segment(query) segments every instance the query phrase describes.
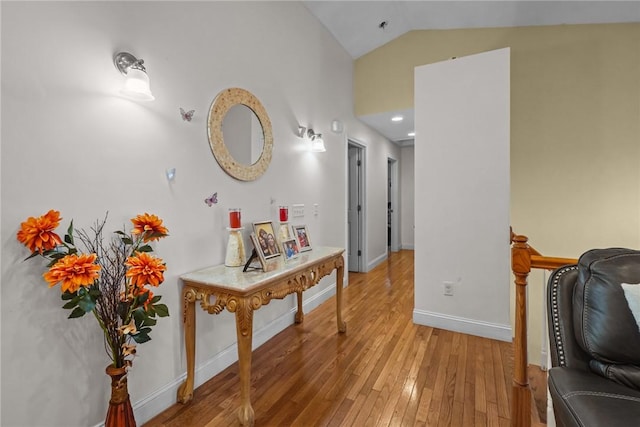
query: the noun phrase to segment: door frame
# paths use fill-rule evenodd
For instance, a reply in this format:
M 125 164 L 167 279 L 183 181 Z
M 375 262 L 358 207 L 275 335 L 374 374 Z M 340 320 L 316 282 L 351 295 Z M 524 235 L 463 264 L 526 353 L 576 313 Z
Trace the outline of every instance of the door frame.
M 388 167 L 387 170 L 388 175 L 387 178 L 387 182 L 389 186 L 387 193 L 387 203 L 391 202 L 391 213 L 390 217 L 391 227 L 390 245 L 387 245 L 391 252 L 396 252 L 400 250 L 399 235 L 399 187 L 398 183 L 399 181 L 398 176 L 399 172 L 398 167 L 399 161 L 392 157 L 387 157 L 387 163 Z
M 347 256 L 348 267 L 346 271 L 363 272 L 367 271 L 367 264 L 366 227 L 366 146 L 361 142 L 351 137 L 347 137 L 347 149 L 345 154 L 346 158 L 346 196 L 347 214 L 346 218 L 347 244 L 350 245 L 348 209 L 350 200 L 349 196 L 350 190 L 350 175 L 349 170 L 350 166 L 349 159 L 349 147 L 355 147 L 360 155 L 361 164 L 357 171 L 360 184 L 358 187 L 359 191 L 359 203 L 361 207 L 358 224 L 358 246 L 360 249 L 360 255 L 358 258 L 358 263 L 354 266 L 349 263 L 349 257 Z M 347 247 L 347 254 L 350 253 L 351 248 Z

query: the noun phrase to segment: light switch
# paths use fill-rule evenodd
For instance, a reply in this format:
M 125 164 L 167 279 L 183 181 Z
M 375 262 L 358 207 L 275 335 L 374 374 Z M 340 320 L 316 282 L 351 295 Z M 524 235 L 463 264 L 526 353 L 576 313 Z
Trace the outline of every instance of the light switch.
M 294 204 L 291 206 L 292 210 L 292 217 L 303 217 L 304 215 L 304 204 Z

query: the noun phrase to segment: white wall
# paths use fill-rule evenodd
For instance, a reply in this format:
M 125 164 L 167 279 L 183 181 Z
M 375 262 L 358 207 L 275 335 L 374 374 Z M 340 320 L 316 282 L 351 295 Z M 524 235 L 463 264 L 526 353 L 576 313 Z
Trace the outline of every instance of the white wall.
M 48 289 L 41 276 L 46 269 L 40 260 L 22 261 L 28 253 L 14 238 L 21 221 L 53 208 L 62 211 L 61 234 L 72 218 L 76 227 L 87 227 L 109 210 L 109 228 L 118 229 L 137 213 L 152 212 L 163 218 L 171 236 L 155 244 L 156 252 L 168 264 L 164 283 L 157 291 L 172 313 L 153 328 L 152 341 L 140 346 L 128 383 L 139 425 L 175 401 L 175 391 L 185 373 L 179 274 L 224 261 L 228 207 L 242 207 L 244 226 L 259 220 L 277 220 L 277 205 L 306 204 L 306 216 L 300 220 L 309 226 L 314 245 L 346 246 L 346 134 L 367 144 L 370 171 L 384 167 L 392 144 L 353 118 L 352 59 L 299 2 L 2 2 L 2 100 L 1 219 L 2 425 L 88 426 L 104 420 L 109 390 L 101 332 L 93 318 L 68 320 L 57 288 Z M 250 184 L 233 180 L 218 167 L 207 141 L 206 117 L 214 96 L 227 87 L 242 87 L 254 93 L 266 108 L 273 125 L 274 147 L 272 164 L 265 175 Z M 228 312 L 213 316 L 197 311 L 196 386 L 236 360 L 234 317 Z M 122 77 L 112 64 L 113 54 L 124 49 L 145 60 L 156 102 L 133 103 L 116 95 Z M 293 322 L 293 298 L 274 302 L 256 312 L 254 347 Z M 368 175 L 369 251 L 375 256 L 382 246 L 373 232 L 381 227 L 380 240 L 386 235 L 385 182 L 377 195 L 377 174 Z M 298 124 L 310 125 L 324 136 L 327 153 L 307 153 L 295 134 Z M 334 275 L 304 295 L 308 310 L 334 293 Z M 332 119 L 343 120 L 346 132 L 339 135 L 329 132 Z M 182 120 L 178 108 L 197 110 L 191 123 Z M 203 200 L 217 190 L 220 203 L 209 208 Z M 165 169 L 176 167 L 176 181 L 167 183 Z M 312 204 L 319 204 L 319 216 L 312 215 Z
M 400 214 L 401 218 L 400 221 L 401 249 L 414 249 L 415 229 L 414 203 L 415 179 L 415 148 L 413 145 L 401 148 L 400 189 Z
M 418 219 L 415 228 L 415 300 L 414 319 L 416 323 L 507 341 L 512 340 L 509 319 L 509 48 L 495 51 L 417 67 L 415 71 L 415 104 L 416 126 L 415 162 L 421 166 L 415 170 L 415 214 Z M 454 296 L 444 296 L 444 281 L 453 283 Z

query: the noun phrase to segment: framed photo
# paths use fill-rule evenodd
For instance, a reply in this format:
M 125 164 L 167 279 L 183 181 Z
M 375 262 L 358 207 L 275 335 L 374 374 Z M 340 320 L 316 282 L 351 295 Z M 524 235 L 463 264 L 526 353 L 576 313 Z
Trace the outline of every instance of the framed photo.
M 292 226 L 293 235 L 297 242 L 298 246 L 300 252 L 307 251 L 312 249 L 309 233 L 306 225 L 299 225 L 295 226 Z
M 257 251 L 262 254 L 265 260 L 275 257 L 280 256 L 280 250 L 278 246 L 272 222 L 271 221 L 253 222 L 253 228 L 258 242 Z
M 253 251 L 251 256 L 245 265 L 243 271 L 247 271 L 249 267 L 259 268 L 251 265 L 256 255 L 259 261 L 261 267 L 265 271 L 267 271 L 267 262 L 261 249 L 260 248 L 260 244 L 257 237 L 254 232 L 250 234 L 250 239 L 254 247 L 254 251 Z
M 299 253 L 299 248 L 296 239 L 283 240 L 282 244 L 283 254 L 286 260 L 292 259 L 297 257 Z

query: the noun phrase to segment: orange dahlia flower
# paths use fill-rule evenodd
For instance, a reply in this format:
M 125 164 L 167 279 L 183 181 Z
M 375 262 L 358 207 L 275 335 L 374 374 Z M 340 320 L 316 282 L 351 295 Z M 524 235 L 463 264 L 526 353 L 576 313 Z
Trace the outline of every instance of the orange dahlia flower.
M 158 216 L 151 214 L 145 213 L 132 219 L 131 220 L 134 226 L 132 233 L 133 235 L 143 234 L 143 241 L 146 242 L 153 240 L 158 240 L 168 234 L 167 228 L 162 225 L 162 221 Z
M 145 252 L 136 252 L 136 255 L 128 258 L 125 264 L 129 268 L 126 274 L 131 280 L 131 284 L 137 287 L 141 287 L 148 284 L 157 287 L 164 281 L 163 273 L 166 269 L 162 259 L 152 256 Z
M 38 251 L 41 255 L 44 251 L 54 249 L 58 244 L 62 244 L 60 237 L 52 231 L 59 225 L 61 219 L 59 211 L 51 210 L 44 215 L 37 218 L 30 217 L 25 221 L 21 223 L 21 228 L 17 234 L 17 239 L 27 247 L 32 253 Z
M 61 287 L 62 292 L 67 292 L 74 293 L 82 286 L 87 287 L 93 284 L 98 277 L 101 267 L 95 263 L 97 256 L 94 252 L 93 254 L 82 254 L 78 255 L 74 254 L 68 255 L 62 258 L 52 266 L 48 272 L 43 275 L 44 279 L 49 283 L 49 287 L 55 286 L 58 282 L 62 282 Z

